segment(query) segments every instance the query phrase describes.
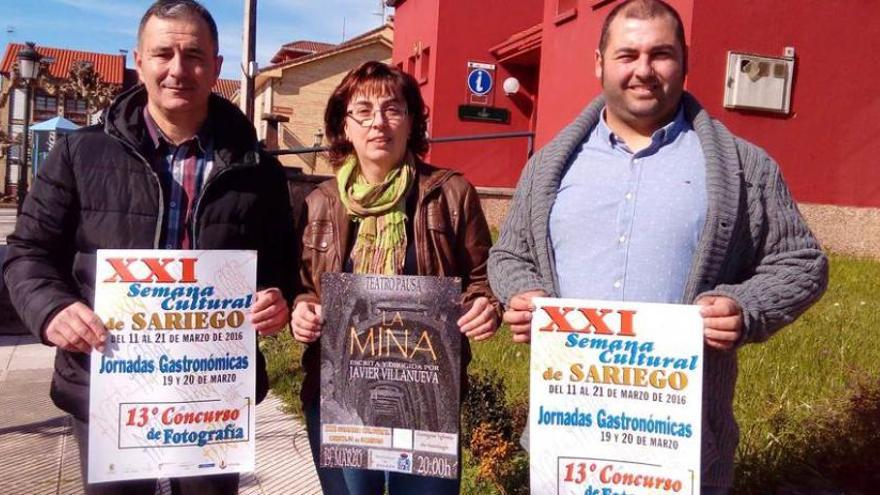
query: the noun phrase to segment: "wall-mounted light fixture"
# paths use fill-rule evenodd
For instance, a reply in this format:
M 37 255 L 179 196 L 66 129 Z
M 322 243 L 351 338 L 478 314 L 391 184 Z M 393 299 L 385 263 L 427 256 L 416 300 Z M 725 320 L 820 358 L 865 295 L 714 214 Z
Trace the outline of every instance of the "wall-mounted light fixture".
M 520 88 L 520 83 L 517 78 L 513 77 L 507 77 L 503 82 L 502 87 L 504 92 L 506 96 L 511 96 L 519 92 Z

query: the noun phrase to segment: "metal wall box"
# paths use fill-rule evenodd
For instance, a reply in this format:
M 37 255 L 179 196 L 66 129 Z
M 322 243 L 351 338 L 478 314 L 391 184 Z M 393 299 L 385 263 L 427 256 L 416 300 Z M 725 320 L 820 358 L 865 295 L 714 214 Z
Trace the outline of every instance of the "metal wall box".
M 729 51 L 728 56 L 724 101 L 724 107 L 729 108 L 756 110 L 787 114 L 790 110 L 792 81 L 794 69 L 794 50 L 786 47 L 786 54 L 792 56 L 774 57 Z

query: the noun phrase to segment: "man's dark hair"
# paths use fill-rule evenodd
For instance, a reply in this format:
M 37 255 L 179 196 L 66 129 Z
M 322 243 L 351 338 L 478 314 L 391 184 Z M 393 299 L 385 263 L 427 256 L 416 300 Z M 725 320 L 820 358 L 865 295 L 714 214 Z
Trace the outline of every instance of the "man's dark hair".
M 614 7 L 605 19 L 602 27 L 599 44 L 599 52 L 603 57 L 607 47 L 609 35 L 609 28 L 612 23 L 618 16 L 622 14 L 624 18 L 647 20 L 665 16 L 672 18 L 676 25 L 675 30 L 676 37 L 682 49 L 682 54 L 686 53 L 686 47 L 683 23 L 680 16 L 676 10 L 667 3 L 661 0 L 625 0 Z
M 155 17 L 161 19 L 180 19 L 190 17 L 195 17 L 204 21 L 209 28 L 214 46 L 214 55 L 217 55 L 219 51 L 219 38 L 217 25 L 209 11 L 205 7 L 195 0 L 156 0 L 145 13 L 141 19 L 138 30 L 137 37 L 139 44 L 145 27 L 150 18 Z

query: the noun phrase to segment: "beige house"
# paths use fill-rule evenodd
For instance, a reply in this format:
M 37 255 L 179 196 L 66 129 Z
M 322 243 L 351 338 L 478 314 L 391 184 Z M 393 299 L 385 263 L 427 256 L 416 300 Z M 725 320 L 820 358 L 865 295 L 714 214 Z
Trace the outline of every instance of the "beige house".
M 323 145 L 323 116 L 327 100 L 333 90 L 351 69 L 366 61 L 377 60 L 390 63 L 393 39 L 393 28 L 391 24 L 387 24 L 337 45 L 307 41 L 294 42 L 283 45 L 273 59 L 276 63 L 261 70 L 255 82 L 255 114 L 258 120 L 257 129 L 260 137 L 269 149 L 308 148 Z M 325 158 L 315 152 L 297 155 L 286 155 L 279 157 L 285 166 L 296 167 L 309 174 L 331 174 L 331 169 Z

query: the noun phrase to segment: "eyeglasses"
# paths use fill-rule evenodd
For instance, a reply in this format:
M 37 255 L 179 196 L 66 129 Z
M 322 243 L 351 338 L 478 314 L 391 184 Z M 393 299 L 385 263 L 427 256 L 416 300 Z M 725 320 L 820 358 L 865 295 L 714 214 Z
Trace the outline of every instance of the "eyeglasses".
M 373 125 L 377 113 L 381 114 L 384 122 L 390 125 L 396 125 L 402 122 L 407 115 L 407 108 L 392 104 L 374 109 L 366 106 L 347 110 L 346 115 L 356 122 L 362 127 L 369 127 Z

